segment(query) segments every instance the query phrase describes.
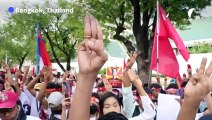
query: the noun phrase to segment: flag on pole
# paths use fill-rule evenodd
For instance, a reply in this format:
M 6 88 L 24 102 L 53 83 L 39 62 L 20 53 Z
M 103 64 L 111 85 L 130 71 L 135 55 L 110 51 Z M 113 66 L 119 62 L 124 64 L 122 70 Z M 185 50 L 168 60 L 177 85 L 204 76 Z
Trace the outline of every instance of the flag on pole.
M 189 53 L 184 44 L 182 40 L 176 31 L 171 22 L 164 11 L 162 7 L 158 4 L 157 8 L 159 9 L 158 12 L 159 12 L 158 15 L 157 20 L 158 18 L 157 28 L 155 29 L 154 42 L 152 50 L 152 57 L 151 64 L 150 68 L 166 76 L 173 77 L 171 78 L 176 78 L 179 74 L 179 65 L 175 54 L 169 41 L 169 38 L 173 40 L 176 45 L 176 46 L 185 60 L 188 61 L 189 57 L 190 57 Z
M 37 26 L 37 48 L 36 55 L 37 53 L 36 58 L 36 63 L 37 67 L 36 74 L 38 74 L 38 70 L 43 70 L 41 69 L 45 66 L 51 66 L 51 63 L 50 58 L 47 51 L 44 40 L 43 40 L 40 27 L 38 23 Z

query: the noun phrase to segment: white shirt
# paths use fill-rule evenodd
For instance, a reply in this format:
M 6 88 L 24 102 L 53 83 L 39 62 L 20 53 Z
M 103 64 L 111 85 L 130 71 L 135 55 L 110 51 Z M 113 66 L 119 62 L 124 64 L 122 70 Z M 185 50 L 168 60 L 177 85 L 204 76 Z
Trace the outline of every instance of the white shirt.
M 20 93 L 19 99 L 21 102 L 22 103 L 22 107 L 25 113 L 30 110 L 31 110 L 31 102 L 27 95 L 23 92 L 21 90 L 21 95 Z
M 40 118 L 32 116 L 27 116 L 26 120 L 42 120 Z
M 39 110 L 40 102 L 35 98 L 37 97 L 35 97 L 28 91 L 27 86 L 24 85 L 24 89 L 23 90 L 24 92 L 27 96 L 31 102 L 31 110 L 30 115 L 35 117 L 39 117 Z M 38 92 L 35 93 L 38 94 Z M 36 102 L 37 100 L 37 104 Z
M 140 96 L 141 98 L 142 105 L 144 109 L 144 111 L 137 116 L 136 117 L 130 118 L 130 114 L 131 116 L 132 117 L 135 107 L 135 105 L 133 103 L 134 99 L 133 101 L 133 96 L 131 88 L 131 86 L 129 87 L 123 87 L 122 91 L 123 93 L 123 99 L 124 113 L 129 119 L 130 120 L 154 120 L 155 114 L 156 116 L 155 108 L 152 102 L 148 96 Z M 131 98 L 126 98 L 129 97 Z

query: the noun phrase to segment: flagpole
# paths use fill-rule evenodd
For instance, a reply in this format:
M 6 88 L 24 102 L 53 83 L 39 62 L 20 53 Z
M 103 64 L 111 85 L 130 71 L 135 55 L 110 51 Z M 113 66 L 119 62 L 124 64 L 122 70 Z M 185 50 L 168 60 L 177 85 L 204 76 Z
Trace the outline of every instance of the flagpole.
M 39 43 L 38 36 L 39 32 L 38 34 L 39 30 L 39 23 L 37 23 L 36 26 L 36 77 L 38 75 L 39 69 Z
M 158 74 L 159 68 L 159 31 L 160 33 L 159 28 L 160 30 L 159 26 L 160 28 L 159 23 L 159 4 L 158 0 L 157 1 L 157 27 L 156 25 L 157 29 L 157 35 L 156 33 L 157 37 L 156 35 L 157 39 L 157 54 L 156 52 L 157 56 L 157 76 L 159 73 Z

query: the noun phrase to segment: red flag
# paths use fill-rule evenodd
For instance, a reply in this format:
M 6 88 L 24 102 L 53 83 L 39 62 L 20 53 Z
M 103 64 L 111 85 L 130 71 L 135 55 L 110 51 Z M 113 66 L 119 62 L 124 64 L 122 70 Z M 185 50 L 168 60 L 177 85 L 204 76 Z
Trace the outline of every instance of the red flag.
M 39 65 L 41 71 L 43 67 L 44 66 L 51 66 L 51 61 L 45 45 L 45 43 L 42 36 L 41 31 L 39 26 L 38 29 L 38 37 L 37 35 L 38 39 L 38 51 L 37 52 L 39 53 L 37 53 L 40 58 L 39 61 Z
M 169 77 L 176 78 L 179 73 L 179 65 L 174 52 L 169 41 L 169 38 L 173 39 L 182 56 L 183 56 L 186 61 L 189 59 L 189 53 L 185 46 L 184 45 L 182 40 L 176 31 L 168 17 L 166 17 L 166 14 L 160 5 L 159 6 L 159 18 L 158 16 L 159 21 L 159 25 L 158 44 L 159 48 L 158 49 L 158 61 L 157 58 L 157 28 L 155 29 L 154 42 L 152 52 L 152 57 L 150 69 L 157 71 L 162 74 Z M 158 63 L 158 69 L 157 68 L 157 61 Z
M 163 28 L 167 30 L 163 31 L 168 33 L 165 35 L 169 35 L 167 37 L 172 39 L 174 42 L 179 51 L 184 59 L 184 60 L 188 61 L 188 60 L 190 57 L 189 51 L 188 51 L 183 42 L 183 41 L 179 35 L 169 19 L 166 14 L 162 7 L 159 5 L 160 22 L 164 22 L 165 26 L 164 27 L 166 28 Z M 160 29 L 161 31 L 161 28 Z M 159 35 L 160 37 L 160 34 Z

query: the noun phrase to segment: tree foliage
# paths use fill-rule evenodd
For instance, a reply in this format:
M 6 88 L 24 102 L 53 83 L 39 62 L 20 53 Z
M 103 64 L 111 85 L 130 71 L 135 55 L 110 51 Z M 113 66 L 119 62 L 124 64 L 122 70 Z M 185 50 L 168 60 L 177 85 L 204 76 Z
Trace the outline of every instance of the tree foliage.
M 65 69 L 61 62 L 66 61 L 67 65 L 66 69 L 70 70 L 70 62 L 76 55 L 76 47 L 79 41 L 81 41 L 83 36 L 83 20 L 85 12 L 83 10 L 81 6 L 72 2 L 68 2 L 64 0 L 60 0 L 57 4 L 55 4 L 56 8 L 69 8 L 74 10 L 73 13 L 30 13 L 32 14 L 24 13 L 17 13 L 13 14 L 8 18 L 7 23 L 3 26 L 4 30 L 4 38 L 6 38 L 8 42 L 7 46 L 15 42 L 20 44 L 22 48 L 18 48 L 16 43 L 12 48 L 10 55 L 20 57 L 20 54 L 12 54 L 12 51 L 17 50 L 15 51 L 22 50 L 26 50 L 26 52 L 21 51 L 24 53 L 29 52 L 32 56 L 28 58 L 35 59 L 35 52 L 28 51 L 32 49 L 35 51 L 35 47 L 36 33 L 36 24 L 40 24 L 45 42 L 50 44 L 46 44 L 49 52 L 51 56 L 52 61 L 56 61 L 61 68 L 61 69 L 65 71 Z M 52 5 L 47 1 L 44 6 L 39 5 L 29 6 L 26 4 L 24 2 L 22 8 L 40 8 L 44 9 L 48 8 L 52 8 Z
M 189 52 L 192 54 L 203 53 L 211 53 L 212 51 L 212 46 L 211 45 L 206 43 L 201 43 L 203 44 L 197 44 L 192 47 L 189 48 Z
M 153 41 L 153 35 L 156 24 L 156 0 L 90 0 L 88 3 L 91 9 L 90 11 L 95 14 L 105 27 L 105 29 L 109 29 L 109 31 L 113 31 L 111 36 L 115 39 L 122 42 L 126 47 L 129 52 L 137 49 L 138 55 L 137 59 L 138 69 L 138 73 L 141 79 L 143 79 L 145 84 L 150 79 L 151 73 L 149 68 L 151 61 L 151 52 Z M 194 8 L 195 10 L 192 15 L 192 19 L 200 15 L 200 11 L 206 7 L 211 5 L 211 0 L 206 0 L 202 1 L 196 0 L 189 1 L 181 0 L 159 0 L 159 2 L 169 16 L 175 26 L 179 27 L 184 29 L 186 25 L 190 24 L 187 14 L 189 9 Z M 126 36 L 126 31 L 131 29 L 131 35 Z M 133 35 L 134 39 L 127 38 Z

